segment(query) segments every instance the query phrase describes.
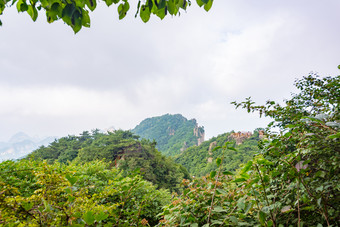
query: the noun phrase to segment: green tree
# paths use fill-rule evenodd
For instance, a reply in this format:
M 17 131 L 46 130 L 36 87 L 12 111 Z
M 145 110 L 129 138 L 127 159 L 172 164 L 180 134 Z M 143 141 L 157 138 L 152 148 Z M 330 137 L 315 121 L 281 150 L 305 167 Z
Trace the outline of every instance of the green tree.
M 0 0 L 0 16 L 6 8 L 15 4 L 18 12 L 27 12 L 34 22 L 37 18 L 39 13 L 42 10 L 46 12 L 46 16 L 48 24 L 61 19 L 72 28 L 76 34 L 82 27 L 90 27 L 90 20 L 89 11 L 94 11 L 100 1 L 98 0 L 29 0 L 31 1 L 23 0 Z M 168 13 L 171 15 L 179 15 L 181 10 L 186 10 L 191 4 L 191 0 L 144 0 L 146 1 L 139 0 L 137 6 L 137 10 L 135 14 L 135 18 L 139 15 L 143 22 L 147 22 L 150 18 L 151 15 L 155 15 L 161 19 L 163 19 Z M 123 19 L 126 15 L 130 8 L 129 0 L 103 0 L 108 7 L 114 4 L 118 5 L 117 9 L 119 20 Z M 206 11 L 209 11 L 213 4 L 213 0 L 196 0 L 197 4 L 201 7 L 203 6 Z M 0 25 L 2 25 L 1 19 L 0 21 Z
M 236 106 L 245 108 L 249 112 L 256 111 L 265 116 L 273 118 L 273 122 L 268 125 L 266 137 L 260 144 L 260 151 L 257 155 L 234 174 L 228 171 L 223 171 L 223 166 L 227 164 L 226 151 L 234 149 L 227 144 L 223 148 L 221 157 L 216 159 L 218 170 L 213 170 L 208 177 L 196 179 L 192 182 L 183 181 L 185 188 L 183 194 L 174 198 L 171 204 L 165 207 L 162 220 L 160 226 L 188 225 L 193 226 L 227 226 L 264 226 L 268 227 L 299 226 L 338 226 L 340 213 L 339 175 L 340 165 L 340 76 L 320 78 L 316 75 L 310 75 L 296 81 L 295 85 L 300 91 L 282 105 L 270 100 L 264 105 L 256 105 L 250 98 L 240 103 L 233 102 Z M 221 148 L 216 146 L 215 152 Z

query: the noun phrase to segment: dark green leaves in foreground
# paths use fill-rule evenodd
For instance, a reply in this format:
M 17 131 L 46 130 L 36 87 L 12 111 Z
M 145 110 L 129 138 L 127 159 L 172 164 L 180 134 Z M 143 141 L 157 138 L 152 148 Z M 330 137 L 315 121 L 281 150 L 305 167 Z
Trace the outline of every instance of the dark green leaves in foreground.
M 89 10 L 94 12 L 99 2 L 98 0 L 29 0 L 31 1 L 23 0 L 0 0 L 0 14 L 1 16 L 6 7 L 16 4 L 18 12 L 27 12 L 33 21 L 37 21 L 38 13 L 42 8 L 46 13 L 47 22 L 51 23 L 57 20 L 61 19 L 72 28 L 76 34 L 82 27 L 90 27 L 90 23 Z M 148 22 L 152 14 L 162 19 L 167 15 L 180 15 L 180 10 L 186 10 L 191 4 L 190 0 L 147 0 L 143 1 L 139 0 L 138 2 L 135 16 L 139 16 L 143 22 Z M 113 4 L 117 4 L 118 18 L 121 20 L 126 16 L 130 8 L 129 0 L 103 0 L 107 6 L 111 6 Z M 202 7 L 207 11 L 209 11 L 213 4 L 213 0 L 197 0 L 197 4 Z M 0 21 L 0 27 L 2 24 L 1 19 Z

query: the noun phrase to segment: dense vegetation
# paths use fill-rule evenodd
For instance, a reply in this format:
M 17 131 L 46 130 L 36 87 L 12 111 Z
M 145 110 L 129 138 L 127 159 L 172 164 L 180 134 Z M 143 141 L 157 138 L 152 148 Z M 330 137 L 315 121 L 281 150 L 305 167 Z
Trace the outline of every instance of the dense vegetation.
M 0 163 L 0 224 L 4 226 L 42 226 L 46 225 L 59 226 L 186 226 L 264 226 L 269 227 L 300 226 L 338 226 L 340 214 L 339 174 L 340 160 L 340 76 L 320 78 L 314 75 L 310 75 L 294 83 L 300 91 L 282 105 L 270 100 L 264 105 L 255 105 L 250 98 L 240 103 L 233 102 L 236 106 L 245 108 L 248 112 L 255 111 L 273 119 L 266 130 L 266 138 L 260 141 L 258 154 L 234 173 L 225 169 L 230 163 L 229 152 L 238 152 L 233 141 L 227 141 L 221 146 L 216 145 L 210 152 L 220 154 L 214 162 L 217 168 L 205 176 L 182 181 L 183 191 L 172 195 L 171 200 L 167 191 L 157 189 L 150 183 L 144 180 L 137 174 L 124 175 L 109 162 L 97 161 L 81 162 L 81 153 L 87 158 L 91 153 L 84 144 L 91 145 L 96 139 L 90 138 L 80 141 L 84 134 L 76 139 L 81 148 L 72 162 L 64 165 L 63 161 L 50 163 L 32 160 L 8 161 Z M 132 140 L 118 140 L 122 145 L 120 150 L 129 147 L 138 147 L 138 140 L 129 132 L 120 131 L 122 137 L 126 136 Z M 141 141 L 140 146 L 144 149 L 143 143 L 155 146 L 152 142 Z M 48 160 L 58 160 L 59 156 L 52 156 L 52 151 Z M 108 139 L 109 135 L 100 135 L 100 137 Z M 100 154 L 92 159 L 103 158 Z M 72 154 L 71 147 L 65 147 Z M 41 150 L 35 154 L 43 155 Z M 117 149 L 112 144 L 112 150 Z
M 180 164 L 187 168 L 190 174 L 196 176 L 204 176 L 217 168 L 215 163 L 216 159 L 222 155 L 222 150 L 212 151 L 215 147 L 222 146 L 228 141 L 232 142 L 232 146 L 236 148 L 238 151 L 231 150 L 225 151 L 225 155 L 228 163 L 223 166 L 223 170 L 234 171 L 239 168 L 240 164 L 246 163 L 247 161 L 251 160 L 254 155 L 258 150 L 259 133 L 257 129 L 249 138 L 244 138 L 241 144 L 237 144 L 235 140 L 232 136 L 232 132 L 223 134 L 204 142 L 198 146 L 191 147 L 174 157 L 175 162 Z
M 198 127 L 197 123 L 195 119 L 189 120 L 179 114 L 171 115 L 167 114 L 162 116 L 156 117 L 148 118 L 144 120 L 131 131 L 145 139 L 151 140 L 155 140 L 157 143 L 156 148 L 164 154 L 171 156 L 178 154 L 183 150 L 187 148 L 198 144 L 198 139 L 204 137 L 204 127 Z
M 73 163 L 69 165 L 59 163 L 49 164 L 45 161 L 20 160 L 16 162 L 8 161 L 0 163 L 0 226 L 7 226 L 121 226 L 130 226 L 130 222 L 140 226 L 147 223 L 154 225 L 158 223 L 158 218 L 154 215 L 161 211 L 161 207 L 170 201 L 170 194 L 164 190 L 158 190 L 149 182 L 144 180 L 138 175 L 122 177 L 116 168 L 112 168 L 109 163 L 98 161 L 82 164 Z
M 139 137 L 128 131 L 118 130 L 114 132 L 101 133 L 99 130 L 94 130 L 90 133 L 86 131 L 79 136 L 70 136 L 61 138 L 55 141 L 46 147 L 42 147 L 31 153 L 28 158 L 47 160 L 49 164 L 57 161 L 61 163 L 67 163 L 71 161 L 78 163 L 84 163 L 96 160 L 104 160 L 119 168 L 122 172 L 124 177 L 138 170 L 143 174 L 144 179 L 152 182 L 161 188 L 167 188 L 171 190 L 178 190 L 179 185 L 183 178 L 189 178 L 188 172 L 181 166 L 175 163 L 171 158 L 165 157 L 155 149 L 155 143 L 145 140 L 138 140 Z
M 191 182 L 187 181 L 183 182 L 187 187 L 182 194 L 174 198 L 172 203 L 167 206 L 163 212 L 162 226 L 186 225 L 195 226 L 280 226 L 318 226 L 338 226 L 340 214 L 339 210 L 340 204 L 339 184 L 340 150 L 340 110 L 340 76 L 320 78 L 314 75 L 310 75 L 296 82 L 296 87 L 301 91 L 282 105 L 270 100 L 264 105 L 256 106 L 249 97 L 245 102 L 238 103 L 234 102 L 236 106 L 246 108 L 248 112 L 257 111 L 262 115 L 273 118 L 273 122 L 268 125 L 268 139 L 262 143 L 260 153 L 250 161 L 235 175 L 228 171 L 222 171 L 228 159 L 224 153 L 235 148 L 228 143 L 215 149 L 223 149 L 223 155 L 216 160 L 218 171 L 212 171 L 208 177 L 196 178 Z M 275 132 L 273 128 L 280 131 Z

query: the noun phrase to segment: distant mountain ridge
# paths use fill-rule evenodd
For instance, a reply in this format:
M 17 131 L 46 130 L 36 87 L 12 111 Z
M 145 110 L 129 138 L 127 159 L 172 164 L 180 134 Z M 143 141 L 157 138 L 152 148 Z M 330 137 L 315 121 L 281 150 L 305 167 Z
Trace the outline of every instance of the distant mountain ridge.
M 57 137 L 47 137 L 43 138 L 31 137 L 23 132 L 19 132 L 11 137 L 8 141 L 9 142 L 0 142 L 0 162 L 5 160 L 16 159 L 21 158 L 25 156 L 41 146 L 45 146 L 49 144 L 54 141 Z
M 151 140 L 155 140 L 157 143 L 156 148 L 161 152 L 169 156 L 173 156 L 178 154 L 186 149 L 191 146 L 200 145 L 204 140 L 205 132 L 203 126 L 198 126 L 196 119 L 189 120 L 180 114 L 165 114 L 165 115 L 154 117 L 148 118 L 144 120 L 131 131 L 136 134 L 143 138 Z

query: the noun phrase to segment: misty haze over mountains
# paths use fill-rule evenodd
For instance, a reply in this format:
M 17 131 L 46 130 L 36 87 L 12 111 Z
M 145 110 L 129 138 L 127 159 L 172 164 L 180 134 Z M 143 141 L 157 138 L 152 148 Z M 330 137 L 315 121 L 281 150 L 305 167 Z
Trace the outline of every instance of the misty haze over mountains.
M 11 137 L 7 142 L 3 141 L 0 141 L 0 162 L 3 161 L 13 159 L 18 159 L 23 157 L 30 153 L 41 146 L 46 146 L 48 145 L 56 139 L 56 137 L 47 137 L 43 138 L 35 137 L 31 137 L 23 132 L 19 132 Z

